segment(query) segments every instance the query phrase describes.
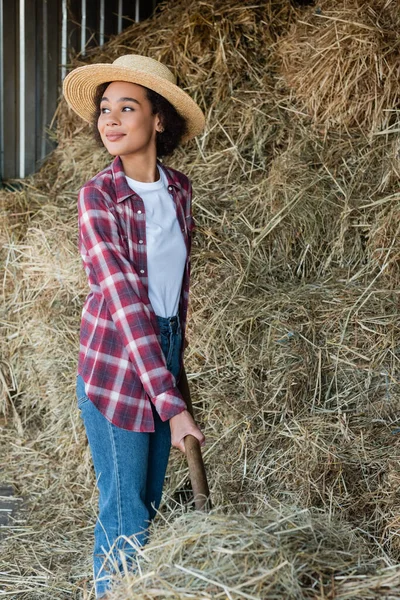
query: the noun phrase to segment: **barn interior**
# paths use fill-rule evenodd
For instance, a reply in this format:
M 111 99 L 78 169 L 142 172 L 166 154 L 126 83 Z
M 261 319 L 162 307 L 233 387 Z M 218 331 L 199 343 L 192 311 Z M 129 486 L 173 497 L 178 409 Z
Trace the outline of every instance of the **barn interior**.
M 399 304 L 400 152 L 399 129 L 400 14 L 396 0 L 293 2 L 286 0 L 167 0 L 147 17 L 74 55 L 68 68 L 93 62 L 109 62 L 128 51 L 153 57 L 168 65 L 177 75 L 181 86 L 200 104 L 206 116 L 206 130 L 164 162 L 189 175 L 194 188 L 193 208 L 196 230 L 192 248 L 192 277 L 185 363 L 196 416 L 208 439 L 203 453 L 214 508 L 207 514 L 193 510 L 185 456 L 172 451 L 162 503 L 149 544 L 140 551 L 139 572 L 115 577 L 114 600 L 211 598 L 244 599 L 371 599 L 400 597 L 400 543 Z M 12 487 L 21 504 L 3 527 L 1 583 L 5 595 L 23 600 L 92 599 L 91 548 L 97 500 L 94 472 L 74 393 L 81 309 L 88 288 L 77 247 L 77 194 L 80 186 L 110 162 L 110 156 L 95 144 L 91 130 L 60 99 L 46 132 L 53 149 L 47 148 L 36 171 L 21 178 L 17 169 L 0 192 L 0 226 L 2 277 L 1 376 L 2 480 Z

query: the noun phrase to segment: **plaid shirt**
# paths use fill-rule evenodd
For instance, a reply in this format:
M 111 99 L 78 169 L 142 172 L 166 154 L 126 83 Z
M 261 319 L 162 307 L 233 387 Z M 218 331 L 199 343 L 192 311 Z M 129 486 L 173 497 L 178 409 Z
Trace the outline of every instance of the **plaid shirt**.
M 186 406 L 173 375 L 167 368 L 165 358 L 161 348 L 161 339 L 157 320 L 148 296 L 145 202 L 128 186 L 120 157 L 116 157 L 112 164 L 98 174 L 80 189 L 78 203 L 79 227 L 79 246 L 90 289 L 82 311 L 78 371 L 84 380 L 87 395 L 107 420 L 126 430 L 146 432 L 154 431 L 154 422 L 150 400 L 164 422 L 184 410 Z M 177 217 L 185 240 L 187 255 L 179 304 L 179 312 L 182 334 L 181 365 L 183 357 L 189 290 L 191 236 L 194 225 L 191 209 L 192 184 L 185 175 L 158 162 L 168 178 L 168 189 L 176 205 Z

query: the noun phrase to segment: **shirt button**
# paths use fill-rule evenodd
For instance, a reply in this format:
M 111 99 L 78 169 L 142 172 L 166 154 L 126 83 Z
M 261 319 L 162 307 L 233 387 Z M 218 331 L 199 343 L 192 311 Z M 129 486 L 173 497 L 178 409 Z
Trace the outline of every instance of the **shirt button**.
M 144 274 L 142 273 L 146 272 L 142 269 L 140 271 L 140 273 Z
M 140 210 L 138 210 L 137 213 L 140 214 L 143 212 Z
M 139 240 L 139 244 L 143 244 L 143 240 Z
M 173 189 L 171 185 L 169 185 L 168 188 L 169 191 L 173 191 L 171 190 Z

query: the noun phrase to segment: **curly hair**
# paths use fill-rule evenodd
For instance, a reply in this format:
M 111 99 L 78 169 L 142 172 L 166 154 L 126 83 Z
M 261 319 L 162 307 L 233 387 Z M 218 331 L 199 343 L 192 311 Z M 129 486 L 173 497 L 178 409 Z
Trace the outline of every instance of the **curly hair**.
M 146 95 L 151 105 L 152 115 L 159 114 L 164 129 L 163 132 L 156 132 L 156 151 L 157 157 L 164 157 L 172 154 L 174 150 L 178 147 L 183 137 L 187 131 L 187 124 L 185 119 L 176 110 L 172 104 L 158 93 L 146 87 L 142 86 L 146 91 Z M 98 85 L 94 99 L 96 110 L 91 123 L 94 136 L 97 143 L 102 146 L 102 142 L 97 124 L 100 113 L 100 102 L 104 94 L 105 90 L 111 82 Z

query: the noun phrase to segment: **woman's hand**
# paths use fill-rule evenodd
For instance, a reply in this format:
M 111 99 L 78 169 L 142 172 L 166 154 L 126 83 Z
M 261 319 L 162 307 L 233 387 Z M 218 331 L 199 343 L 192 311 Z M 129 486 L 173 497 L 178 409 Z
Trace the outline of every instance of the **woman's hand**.
M 171 440 L 171 444 L 185 453 L 184 439 L 187 435 L 191 435 L 195 437 L 199 440 L 201 446 L 205 446 L 205 437 L 194 421 L 188 410 L 184 410 L 184 411 L 176 415 L 170 419 Z

